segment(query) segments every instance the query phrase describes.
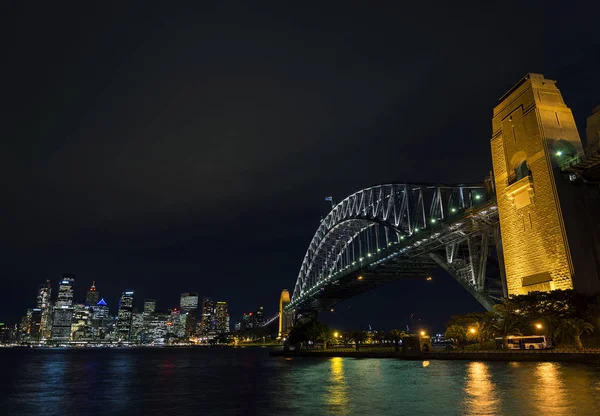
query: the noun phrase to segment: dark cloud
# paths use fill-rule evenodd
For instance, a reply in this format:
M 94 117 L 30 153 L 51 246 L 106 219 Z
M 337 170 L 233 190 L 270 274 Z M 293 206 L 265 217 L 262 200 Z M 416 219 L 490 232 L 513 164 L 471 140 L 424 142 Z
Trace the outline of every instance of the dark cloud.
M 176 304 L 178 293 L 192 290 L 230 302 L 233 315 L 263 304 L 273 313 L 280 289 L 293 286 L 302 257 L 321 216 L 328 211 L 322 197 L 332 194 L 338 199 L 361 187 L 386 181 L 479 182 L 490 170 L 489 145 L 491 112 L 497 98 L 528 72 L 541 72 L 556 79 L 580 126 L 600 97 L 597 73 L 600 53 L 593 5 L 499 4 L 465 8 L 449 5 L 359 7 L 342 3 L 337 6 L 243 5 L 227 1 L 211 7 L 194 5 L 178 8 L 146 2 L 124 6 L 120 3 L 70 6 L 44 3 L 17 5 L 3 13 L 4 87 L 2 103 L 3 150 L 0 155 L 4 202 L 0 208 L 2 282 L 11 298 L 0 306 L 0 318 L 13 322 L 34 299 L 37 284 L 48 277 L 56 281 L 62 272 L 75 272 L 80 297 L 93 278 L 113 306 L 124 287 L 133 288 L 143 297 L 157 297 L 162 308 Z M 407 298 L 437 299 L 431 319 L 441 323 L 454 304 L 443 302 L 426 287 L 398 282 L 396 297 L 409 303 L 396 316 L 427 309 Z M 384 308 L 373 308 L 372 295 L 352 301 L 365 304 L 374 323 L 397 322 Z M 457 284 L 446 288 L 461 306 L 472 302 Z

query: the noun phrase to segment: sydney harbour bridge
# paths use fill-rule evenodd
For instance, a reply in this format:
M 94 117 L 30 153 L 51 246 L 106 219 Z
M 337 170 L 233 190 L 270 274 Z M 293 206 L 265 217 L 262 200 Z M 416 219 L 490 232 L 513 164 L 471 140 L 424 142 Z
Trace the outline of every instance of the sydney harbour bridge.
M 283 305 L 283 313 L 298 318 L 331 309 L 339 302 L 392 281 L 418 276 L 426 278 L 432 270 L 441 267 L 455 279 L 488 310 L 505 294 L 506 289 L 502 287 L 500 246 L 498 214 L 491 181 L 478 184 L 437 184 L 393 183 L 367 187 L 348 196 L 335 206 L 321 222 L 305 254 L 290 301 Z M 278 314 L 267 323 L 278 319 Z
M 387 183 L 368 187 L 353 193 L 334 206 L 318 227 L 304 256 L 293 290 L 282 291 L 278 314 L 267 321 L 266 326 L 279 322 L 279 335 L 285 333 L 295 321 L 315 316 L 318 312 L 330 310 L 339 302 L 393 281 L 415 277 L 426 278 L 434 269 L 443 268 L 488 311 L 507 295 L 559 289 L 573 289 L 590 294 L 600 291 L 600 140 L 588 140 L 588 150 L 584 151 L 571 111 L 565 104 L 555 83 L 540 74 L 528 74 L 502 97 L 493 112 L 491 142 L 493 174 L 480 183 L 464 184 Z M 588 119 L 594 133 L 594 115 Z

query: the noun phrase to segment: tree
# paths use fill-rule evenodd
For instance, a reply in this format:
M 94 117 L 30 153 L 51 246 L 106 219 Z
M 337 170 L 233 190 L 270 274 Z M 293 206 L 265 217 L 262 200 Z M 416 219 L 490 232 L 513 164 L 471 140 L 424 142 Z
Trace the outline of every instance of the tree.
M 498 319 L 493 323 L 492 327 L 496 335 L 499 335 L 503 340 L 503 349 L 508 350 L 508 343 L 507 338 L 511 335 L 521 335 L 521 329 L 523 325 L 523 317 L 517 313 L 518 309 L 515 308 L 515 304 L 511 300 L 505 299 L 503 304 L 495 305 L 494 307 L 497 311 L 499 315 Z
M 398 352 L 399 350 L 399 343 L 402 339 L 403 337 L 407 336 L 406 332 L 401 330 L 395 329 L 393 329 L 387 333 L 387 339 L 394 342 L 395 351 Z
M 491 337 L 493 330 L 493 323 L 495 322 L 497 315 L 491 312 L 487 312 L 485 313 L 476 313 L 468 314 L 470 328 L 474 329 L 473 338 L 478 341 L 480 345 L 480 349 L 484 348 L 485 341 Z
M 354 331 L 350 334 L 350 338 L 355 342 L 356 351 L 359 351 L 360 346 L 368 337 L 367 333 L 363 331 L 357 330 L 359 331 Z
M 591 334 L 594 330 L 593 325 L 579 318 L 575 318 L 573 319 L 565 319 L 559 327 L 559 331 L 562 335 L 566 337 L 570 337 L 574 340 L 576 344 L 578 349 L 583 349 L 583 345 L 581 339 L 581 335 L 586 334 Z
M 466 330 L 463 326 L 456 324 L 451 324 L 446 330 L 444 334 L 445 338 L 450 338 L 455 340 L 457 346 L 459 347 L 463 344 L 466 339 Z

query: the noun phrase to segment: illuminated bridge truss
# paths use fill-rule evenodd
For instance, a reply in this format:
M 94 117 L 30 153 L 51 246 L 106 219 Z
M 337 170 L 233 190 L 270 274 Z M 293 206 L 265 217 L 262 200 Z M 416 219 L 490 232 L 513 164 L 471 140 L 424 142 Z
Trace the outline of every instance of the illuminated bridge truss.
M 336 205 L 321 223 L 312 240 L 304 257 L 287 312 L 306 313 L 328 309 L 341 301 L 391 281 L 409 277 L 426 276 L 435 268 L 442 267 L 478 300 L 485 308 L 490 309 L 503 294 L 500 276 L 502 268 L 496 244 L 499 240 L 498 216 L 493 196 L 488 196 L 484 185 L 449 185 L 385 184 L 364 189 L 352 194 Z M 487 276 L 495 270 L 495 277 Z

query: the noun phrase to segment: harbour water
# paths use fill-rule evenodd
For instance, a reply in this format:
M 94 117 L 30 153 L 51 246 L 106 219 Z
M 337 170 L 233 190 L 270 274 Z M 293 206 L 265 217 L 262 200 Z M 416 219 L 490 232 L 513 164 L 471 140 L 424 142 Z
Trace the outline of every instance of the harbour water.
M 400 415 L 407 414 L 442 415 L 595 415 L 600 407 L 600 366 L 582 364 L 443 361 L 406 361 L 391 359 L 319 358 L 299 358 L 269 357 L 267 349 L 200 348 L 190 349 L 164 349 L 32 350 L 0 349 L 0 415 L 229 415 L 247 414 L 266 415 Z

